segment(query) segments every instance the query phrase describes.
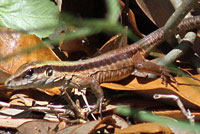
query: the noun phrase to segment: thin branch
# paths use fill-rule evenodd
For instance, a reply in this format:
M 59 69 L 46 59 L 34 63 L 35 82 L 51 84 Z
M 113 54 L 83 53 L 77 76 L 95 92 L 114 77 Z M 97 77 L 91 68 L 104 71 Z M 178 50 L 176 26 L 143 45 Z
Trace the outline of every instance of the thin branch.
M 15 105 L 7 103 L 0 101 L 0 106 L 3 107 L 18 109 L 32 111 L 45 112 L 49 112 L 47 113 L 51 112 L 51 113 L 53 112 L 62 113 L 71 117 L 75 117 L 75 115 L 73 111 L 65 106 L 61 105 L 57 106 L 53 105 L 48 105 L 44 107 L 45 106 L 23 106 Z
M 88 102 L 86 97 L 84 93 L 81 91 L 80 90 L 81 94 L 81 95 L 90 113 L 91 109 Z M 91 115 L 95 121 L 96 120 L 97 120 L 92 112 Z
M 194 118 L 195 116 L 191 114 L 190 110 L 188 109 L 186 110 L 183 104 L 178 96 L 174 95 L 170 95 L 158 94 L 154 94 L 153 98 L 156 99 L 171 99 L 175 101 L 176 101 L 176 102 L 178 106 L 182 112 L 190 122 L 192 126 L 193 124 L 194 126 L 195 121 Z
M 170 52 L 157 62 L 157 64 L 162 66 L 167 65 L 174 62 L 177 58 L 179 58 L 191 48 L 191 45 L 192 47 L 195 43 L 196 35 L 197 37 L 196 33 L 192 32 L 188 32 L 185 36 L 181 41 L 179 45 L 172 50 Z M 153 74 L 148 74 L 148 77 L 153 78 L 154 78 L 157 76 Z
M 180 7 L 180 6 L 182 2 L 182 0 L 170 0 L 171 3 L 176 10 L 178 7 Z
M 159 65 L 165 65 L 169 64 L 173 62 L 178 58 L 180 57 L 190 49 L 192 45 L 194 45 L 196 37 L 196 33 L 192 32 L 188 32 L 185 36 L 181 41 L 179 45 L 172 50 L 158 62 L 156 63 Z
M 176 9 L 176 10 L 171 16 L 166 23 L 164 27 L 164 33 L 165 39 L 166 39 L 168 43 L 172 45 L 174 42 L 173 38 L 172 37 L 174 36 L 174 32 L 177 26 L 185 16 L 194 6 L 197 2 L 199 0 L 186 0 L 182 1 L 182 3 L 179 8 Z
M 200 56 L 198 54 L 194 54 L 191 58 L 191 62 L 192 64 L 196 69 L 199 74 L 200 74 Z
M 166 39 L 168 43 L 172 45 L 173 43 L 174 42 L 172 37 L 174 36 L 174 32 L 177 26 L 185 16 L 194 6 L 197 2 L 199 0 L 186 0 L 182 1 L 182 3 L 179 8 L 176 9 L 176 10 L 171 16 L 166 23 L 164 27 L 164 33 L 165 39 Z

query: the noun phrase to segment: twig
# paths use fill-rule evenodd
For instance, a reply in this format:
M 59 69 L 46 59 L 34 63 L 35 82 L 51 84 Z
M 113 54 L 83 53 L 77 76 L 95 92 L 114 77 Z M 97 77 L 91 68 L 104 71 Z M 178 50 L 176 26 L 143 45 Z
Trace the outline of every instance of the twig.
M 84 93 L 81 91 L 81 95 L 86 105 L 89 110 L 90 112 L 91 110 L 86 97 Z M 96 120 L 97 120 L 92 112 L 91 115 L 95 121 Z
M 172 50 L 170 52 L 157 62 L 158 65 L 164 66 L 174 62 L 177 58 L 181 57 L 185 52 L 186 54 L 186 51 L 190 49 L 192 45 L 194 45 L 196 37 L 196 33 L 192 32 L 188 32 L 185 36 L 181 41 L 179 45 Z M 157 76 L 153 74 L 148 74 L 148 77 L 153 78 L 154 78 Z
M 185 36 L 181 41 L 179 45 L 172 50 L 165 56 L 159 61 L 156 63 L 159 65 L 166 65 L 173 62 L 178 58 L 181 57 L 185 52 L 186 54 L 186 51 L 190 49 L 192 45 L 194 45 L 196 37 L 196 33 L 192 32 L 188 32 Z
M 53 105 L 48 105 L 44 107 L 45 106 L 23 106 L 15 105 L 7 103 L 0 101 L 0 106 L 3 107 L 18 109 L 31 111 L 46 112 L 51 112 L 62 113 L 71 117 L 75 117 L 75 115 L 73 111 L 67 107 L 62 105 L 57 106 Z
M 175 40 L 173 38 L 174 32 L 177 26 L 184 17 L 191 9 L 197 1 L 198 0 L 184 0 L 180 6 L 178 6 L 182 8 L 177 8 L 176 10 L 171 16 L 166 23 L 164 27 L 164 34 L 165 38 L 168 42 L 170 44 L 174 44 Z M 196 37 L 196 35 L 191 32 L 187 34 L 186 33 L 185 37 L 182 42 L 185 42 L 185 40 L 189 41 L 185 43 L 182 43 L 174 49 L 171 51 L 156 64 L 160 65 L 166 65 L 175 61 L 178 57 L 182 56 L 185 52 L 186 51 L 188 50 L 192 43 L 193 44 Z M 148 74 L 148 77 L 150 78 L 154 78 L 157 76 L 153 74 Z
M 174 42 L 173 38 L 172 37 L 174 36 L 174 32 L 177 26 L 185 16 L 194 6 L 197 2 L 199 0 L 184 0 L 180 6 L 181 7 L 176 9 L 176 10 L 171 16 L 166 23 L 164 27 L 164 33 L 165 39 L 166 39 L 168 43 L 172 45 Z
M 178 0 L 170 0 L 171 3 L 176 10 L 179 6 L 180 6 L 182 2 L 181 2 Z
M 178 106 L 182 112 L 186 117 L 189 121 L 191 125 L 194 125 L 195 121 L 194 118 L 195 116 L 191 114 L 190 110 L 188 109 L 186 110 L 183 104 L 178 96 L 174 95 L 170 95 L 158 94 L 154 94 L 153 98 L 156 99 L 171 99 L 175 101 L 176 101 L 176 102 Z
M 200 56 L 198 54 L 194 54 L 191 58 L 192 65 L 196 68 L 197 71 L 200 75 Z

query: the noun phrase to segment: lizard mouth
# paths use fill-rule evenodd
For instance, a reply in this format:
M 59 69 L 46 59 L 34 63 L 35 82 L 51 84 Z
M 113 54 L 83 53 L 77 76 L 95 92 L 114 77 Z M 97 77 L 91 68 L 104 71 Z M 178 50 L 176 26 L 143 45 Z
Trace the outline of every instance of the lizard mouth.
M 9 79 L 5 81 L 4 86 L 9 89 L 21 89 L 25 88 L 27 84 L 20 82 L 22 83 L 16 82 L 12 82 L 14 81 Z
M 5 85 L 6 88 L 11 89 L 16 89 L 20 88 L 20 86 L 16 84 L 11 84 L 13 83 L 9 80 L 7 80 L 4 85 Z

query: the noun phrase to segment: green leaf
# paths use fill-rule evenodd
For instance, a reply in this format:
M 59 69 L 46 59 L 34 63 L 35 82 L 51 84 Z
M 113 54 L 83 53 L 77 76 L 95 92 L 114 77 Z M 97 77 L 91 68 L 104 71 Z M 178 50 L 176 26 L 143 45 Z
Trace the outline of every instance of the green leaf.
M 0 26 L 7 27 L 19 30 L 25 31 L 29 33 L 34 34 L 40 37 L 41 38 L 47 37 L 49 34 L 53 33 L 58 24 L 59 21 L 58 16 L 59 13 L 58 8 L 54 3 L 49 0 L 0 0 Z
M 116 23 L 119 17 L 121 11 L 120 10 L 119 1 L 117 0 L 106 0 L 106 1 L 108 8 L 108 13 L 107 18 L 110 22 L 115 23 Z
M 172 119 L 160 116 L 161 117 L 152 114 L 152 113 L 144 111 L 136 110 L 131 108 L 125 107 L 123 108 L 119 108 L 115 110 L 115 112 L 124 116 L 136 117 L 142 120 L 150 122 L 154 122 L 167 125 L 170 126 L 177 127 L 175 128 L 180 128 L 186 130 L 198 131 L 199 134 L 200 130 L 200 125 L 199 123 L 195 123 L 195 125 L 185 121 L 180 121 L 176 120 L 175 122 L 174 118 L 172 121 Z

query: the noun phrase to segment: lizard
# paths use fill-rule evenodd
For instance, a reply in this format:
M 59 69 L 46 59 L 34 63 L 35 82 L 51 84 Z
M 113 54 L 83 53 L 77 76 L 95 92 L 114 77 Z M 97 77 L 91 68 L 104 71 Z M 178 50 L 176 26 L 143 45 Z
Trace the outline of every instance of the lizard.
M 35 88 L 49 88 L 61 86 L 65 87 L 82 89 L 85 88 L 89 88 L 92 93 L 94 94 L 97 99 L 95 106 L 92 110 L 93 112 L 97 109 L 102 110 L 101 108 L 104 97 L 104 94 L 100 84 L 104 82 L 118 81 L 123 79 L 127 77 L 137 70 L 138 72 L 152 73 L 157 75 L 161 75 L 162 80 L 166 83 L 167 78 L 172 78 L 169 70 L 167 67 L 158 65 L 149 61 L 144 58 L 146 53 L 145 48 L 149 47 L 154 48 L 153 47 L 158 45 L 165 41 L 163 28 L 159 28 L 159 29 L 153 32 L 146 36 L 142 39 L 130 45 L 110 51 L 96 57 L 78 61 L 34 61 L 23 65 L 13 74 L 5 81 L 5 87 L 16 90 L 16 89 Z M 183 19 L 180 23 L 175 30 L 175 34 L 176 34 L 190 30 L 200 27 L 200 16 L 196 16 L 191 18 Z

